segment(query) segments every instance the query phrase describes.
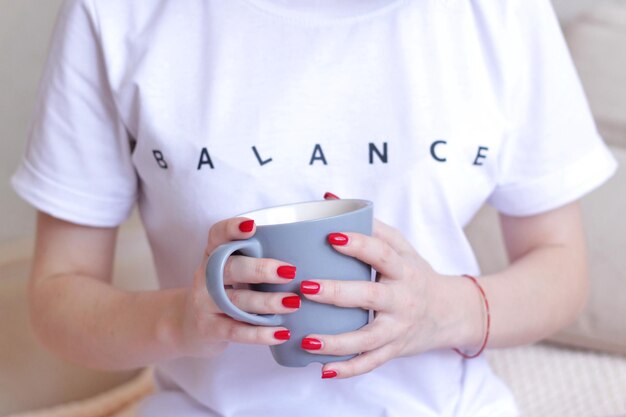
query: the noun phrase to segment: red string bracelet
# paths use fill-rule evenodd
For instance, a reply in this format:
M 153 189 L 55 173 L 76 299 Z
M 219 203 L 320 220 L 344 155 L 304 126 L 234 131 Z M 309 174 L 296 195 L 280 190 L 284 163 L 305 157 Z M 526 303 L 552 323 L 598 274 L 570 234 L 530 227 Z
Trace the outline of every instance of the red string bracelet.
M 486 347 L 489 339 L 491 322 L 490 309 L 488 300 L 486 295 L 482 287 L 478 282 L 478 281 L 475 277 L 465 274 L 462 276 L 471 280 L 475 285 L 478 289 L 482 297 L 484 304 L 486 316 L 486 327 L 484 336 L 482 344 L 480 348 L 476 353 L 469 355 L 454 347 L 453 350 L 466 359 L 470 359 L 478 357 L 482 353 Z

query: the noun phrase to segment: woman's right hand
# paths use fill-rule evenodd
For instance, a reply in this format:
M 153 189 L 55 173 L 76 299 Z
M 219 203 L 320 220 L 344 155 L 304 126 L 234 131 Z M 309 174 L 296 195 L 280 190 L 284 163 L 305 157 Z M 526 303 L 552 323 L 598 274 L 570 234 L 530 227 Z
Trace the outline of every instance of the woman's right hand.
M 216 305 L 208 293 L 205 281 L 205 270 L 208 257 L 219 245 L 235 240 L 246 239 L 254 235 L 256 229 L 253 221 L 245 218 L 231 218 L 214 224 L 210 231 L 203 261 L 194 274 L 193 284 L 186 294 L 179 337 L 179 346 L 182 355 L 206 357 L 221 353 L 226 347 L 228 342 L 268 345 L 275 345 L 283 343 L 290 338 L 289 328 L 258 326 L 238 321 L 224 314 Z M 267 283 L 284 284 L 295 278 L 296 266 L 272 259 L 263 259 L 234 255 L 227 260 L 224 271 L 224 280 L 230 300 L 239 308 L 250 313 L 265 314 L 287 314 L 297 311 L 300 305 L 300 299 L 295 293 L 264 293 L 247 289 L 245 284 Z

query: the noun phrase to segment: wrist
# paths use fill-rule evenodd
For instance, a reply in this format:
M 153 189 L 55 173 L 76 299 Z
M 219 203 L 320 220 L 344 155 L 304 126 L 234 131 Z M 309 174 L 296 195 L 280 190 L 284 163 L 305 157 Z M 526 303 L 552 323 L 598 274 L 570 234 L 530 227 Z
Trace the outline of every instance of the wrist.
M 445 276 L 441 275 L 433 281 L 433 316 L 437 317 L 438 331 L 434 341 L 434 348 L 444 349 L 449 348 L 478 349 L 484 340 L 485 324 L 484 304 L 483 299 L 473 282 L 469 279 L 459 276 Z
M 188 291 L 184 289 L 167 290 L 169 293 L 169 300 L 162 310 L 156 323 L 155 336 L 157 342 L 168 357 L 176 357 L 184 355 L 184 332 L 184 318 L 187 295 Z

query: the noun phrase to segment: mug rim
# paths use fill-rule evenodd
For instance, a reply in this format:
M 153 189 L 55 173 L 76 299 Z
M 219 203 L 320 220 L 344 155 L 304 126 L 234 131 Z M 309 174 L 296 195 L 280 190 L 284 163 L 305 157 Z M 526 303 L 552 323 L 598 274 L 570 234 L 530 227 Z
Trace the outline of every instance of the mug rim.
M 335 200 L 314 200 L 283 204 L 259 209 L 250 211 L 238 215 L 235 217 L 244 217 L 249 218 L 255 221 L 257 227 L 264 227 L 281 226 L 317 222 L 340 217 L 349 214 L 358 212 L 373 207 L 373 201 L 362 199 L 337 199 Z M 339 204 L 351 204 L 361 204 L 354 209 L 341 212 L 333 215 L 308 219 L 299 220 L 276 223 L 267 223 L 269 224 L 258 223 L 254 216 L 266 211 L 274 210 L 289 207 L 294 207 L 310 205 Z

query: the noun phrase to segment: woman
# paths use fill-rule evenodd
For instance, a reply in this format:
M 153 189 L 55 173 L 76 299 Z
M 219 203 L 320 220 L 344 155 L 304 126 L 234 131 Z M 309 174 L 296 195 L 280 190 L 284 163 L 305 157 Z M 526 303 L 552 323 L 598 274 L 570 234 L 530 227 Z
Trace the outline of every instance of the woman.
M 24 160 L 12 182 L 18 192 L 39 209 L 36 257 L 29 291 L 35 329 L 48 348 L 78 363 L 102 369 L 128 369 L 156 363 L 157 392 L 138 407 L 138 416 L 225 416 L 340 415 L 379 416 L 517 416 L 513 399 L 479 354 L 484 347 L 505 347 L 535 342 L 573 321 L 585 302 L 587 281 L 584 242 L 577 199 L 609 178 L 616 164 L 597 134 L 581 88 L 548 1 L 376 0 L 359 1 L 207 0 L 67 0 L 60 13 Z M 344 232 L 332 245 L 337 251 L 369 262 L 379 273 L 379 281 L 348 287 L 346 283 L 310 276 L 299 294 L 262 294 L 240 289 L 229 292 L 238 307 L 251 312 L 287 314 L 296 311 L 302 296 L 318 302 L 376 310 L 374 321 L 357 332 L 339 335 L 310 335 L 300 343 L 307 352 L 337 355 L 362 353 L 349 361 L 293 369 L 276 366 L 266 346 L 289 339 L 289 328 L 252 326 L 224 317 L 207 294 L 202 275 L 207 256 L 218 244 L 254 235 L 255 224 L 233 215 L 257 208 L 318 198 L 328 189 L 341 196 L 373 200 L 378 220 L 373 238 Z M 137 202 L 153 251 L 161 289 L 131 294 L 110 286 L 116 230 Z M 480 272 L 462 229 L 485 201 L 498 208 L 511 265 L 495 275 L 470 278 Z M 256 282 L 285 283 L 298 269 L 277 259 L 259 260 L 233 256 L 227 266 L 227 285 Z

